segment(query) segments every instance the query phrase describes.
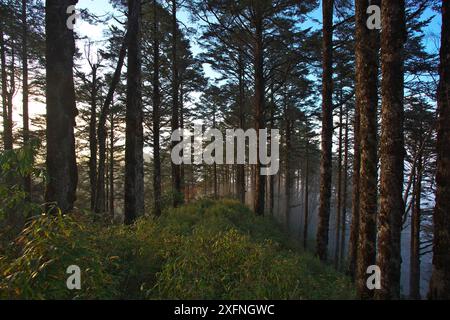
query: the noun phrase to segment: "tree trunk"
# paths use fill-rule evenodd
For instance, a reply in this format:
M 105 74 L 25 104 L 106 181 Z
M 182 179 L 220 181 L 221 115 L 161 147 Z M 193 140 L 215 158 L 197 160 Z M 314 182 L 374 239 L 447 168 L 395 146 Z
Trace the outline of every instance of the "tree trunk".
M 320 179 L 320 190 L 319 219 L 317 234 L 316 254 L 322 262 L 327 260 L 328 252 L 328 247 L 330 210 L 331 188 L 332 152 L 333 118 L 332 120 L 333 106 L 332 96 L 333 90 L 333 19 L 334 0 L 323 0 L 322 4 L 323 16 L 323 63 L 322 96 L 322 131 L 321 148 Z
M 366 11 L 370 1 L 356 1 L 357 19 L 356 68 L 356 98 L 357 108 L 360 113 L 360 136 L 359 140 L 361 157 L 360 162 L 359 192 L 360 196 L 359 201 L 359 230 L 357 256 L 357 276 L 356 280 L 358 296 L 362 299 L 367 299 L 373 297 L 373 292 L 368 289 L 366 285 L 368 267 L 375 264 L 376 256 L 376 238 L 377 188 L 378 179 L 377 168 L 377 124 L 379 49 L 379 36 L 377 30 L 369 30 L 366 25 L 368 17 Z
M 402 218 L 404 211 L 403 190 L 404 168 L 404 108 L 403 104 L 404 88 L 403 48 L 406 36 L 405 17 L 405 5 L 404 0 L 393 1 L 389 0 L 382 0 L 382 21 L 383 31 L 381 35 L 382 71 L 382 122 L 380 155 L 381 165 L 380 209 L 378 227 L 378 246 L 377 264 L 381 270 L 381 289 L 376 291 L 375 295 L 376 299 L 398 299 L 400 295 L 400 271 L 401 263 L 400 238 Z
M 450 150 L 449 146 L 450 144 L 450 5 L 449 1 L 442 1 L 442 25 L 441 48 L 440 55 L 441 59 L 440 66 L 440 79 L 438 99 L 439 118 L 438 123 L 437 154 L 437 175 L 436 179 L 437 187 L 435 212 L 433 217 L 434 223 L 433 267 L 432 275 L 430 285 L 429 299 L 436 299 L 450 300 L 450 257 L 449 253 L 450 243 Z
M 274 215 L 274 198 L 275 186 L 274 188 L 275 180 L 275 175 L 270 175 L 268 179 L 269 205 L 269 211 L 271 216 L 273 217 Z M 271 96 L 270 117 L 270 129 L 275 129 L 275 118 L 276 104 L 274 95 L 275 95 L 273 86 L 273 82 L 272 84 L 271 89 Z M 270 139 L 269 144 L 271 147 L 272 143 L 272 141 L 273 137 L 271 132 L 270 134 Z M 272 149 L 270 149 L 271 154 L 272 153 Z
M 215 161 L 213 164 L 213 183 L 214 199 L 217 200 L 219 196 L 218 185 L 218 179 L 217 164 Z M 213 129 L 216 129 L 216 112 L 215 108 L 214 108 L 212 116 L 213 118 Z M 214 149 L 213 155 L 215 158 L 215 151 Z
M 336 199 L 337 197 L 336 218 L 335 243 L 335 254 L 334 259 L 335 269 L 338 269 L 339 265 L 339 259 L 340 255 L 339 254 L 341 231 L 340 226 L 341 228 L 341 222 L 342 216 L 341 218 L 342 208 L 342 172 L 343 138 L 343 107 L 340 103 L 339 118 L 339 134 L 338 141 L 339 139 L 338 154 L 338 162 L 337 175 L 338 173 L 337 182 L 337 192 Z
M 260 148 L 259 130 L 264 128 L 265 97 L 264 70 L 264 55 L 263 32 L 263 19 L 261 9 L 257 3 L 256 7 L 255 28 L 254 61 L 255 81 L 255 129 L 257 133 L 257 153 L 258 151 L 257 160 L 257 164 L 255 168 L 255 186 L 254 209 L 256 214 L 261 216 L 264 215 L 265 205 L 265 187 L 266 177 L 260 174 L 261 166 L 259 154 Z
M 352 189 L 352 217 L 350 229 L 350 233 L 348 257 L 348 267 L 347 272 L 350 277 L 355 280 L 357 264 L 357 255 L 359 239 L 359 235 L 360 215 L 359 211 L 360 199 L 360 165 L 361 161 L 360 146 L 360 111 L 357 103 L 355 107 L 354 126 L 354 152 L 353 166 Z
M 8 126 L 8 101 L 7 81 L 6 60 L 6 51 L 5 42 L 4 38 L 3 31 L 4 22 L 0 22 L 0 45 L 1 67 L 2 89 L 2 102 L 3 124 L 3 134 L 4 150 L 12 150 L 12 137 L 9 136 L 8 131 L 9 133 Z
M 14 146 L 13 127 L 14 125 L 13 122 L 13 102 L 14 96 L 16 92 L 16 84 L 15 77 L 16 71 L 15 60 L 16 56 L 14 40 L 11 38 L 11 58 L 9 71 L 10 75 L 9 81 L 10 83 L 10 89 L 7 96 L 7 104 L 8 114 L 7 112 L 8 119 L 7 134 L 11 142 L 10 146 L 12 150 Z
M 423 161 L 422 154 L 419 154 L 418 161 L 416 171 L 415 183 L 414 188 L 414 204 L 413 211 L 411 217 L 410 262 L 410 298 L 418 300 L 420 299 L 420 232 L 421 210 L 422 181 L 422 173 Z
M 144 180 L 143 139 L 143 116 L 141 82 L 141 4 L 140 0 L 128 0 L 129 14 L 129 24 L 128 29 L 130 33 L 128 48 L 127 96 L 126 125 L 125 180 L 125 224 L 132 224 L 136 218 L 144 214 Z
M 75 142 L 74 133 L 75 119 L 78 113 L 76 107 L 73 74 L 73 58 L 75 51 L 74 33 L 66 25 L 68 7 L 76 4 L 78 0 L 46 0 L 46 91 L 47 113 L 47 157 L 46 161 L 48 178 L 46 189 L 46 202 L 56 204 L 64 214 L 73 210 L 76 194 L 78 176 L 75 149 Z
M 341 233 L 340 250 L 340 256 L 341 266 L 343 265 L 344 261 L 346 242 L 345 243 L 346 237 L 347 215 L 348 183 L 348 159 L 349 137 L 348 112 L 347 108 L 346 113 L 345 129 L 344 146 L 344 153 L 343 176 L 342 207 Z
M 293 175 L 290 157 L 292 150 L 292 132 L 291 121 L 289 111 L 289 106 L 285 105 L 284 111 L 285 115 L 286 145 L 286 170 L 285 189 L 286 199 L 285 218 L 285 222 L 284 220 L 286 231 L 287 229 L 289 233 L 290 220 L 291 200 L 293 179 Z M 286 105 L 290 102 L 285 101 Z
M 29 96 L 28 73 L 28 39 L 27 6 L 27 0 L 22 0 L 22 66 L 23 70 L 22 81 L 22 88 L 23 108 L 22 112 L 23 122 L 23 140 L 24 146 L 28 144 L 30 139 L 29 124 Z M 24 190 L 30 198 L 31 194 L 31 176 L 27 175 L 24 179 L 23 183 L 24 185 Z
M 97 66 L 92 64 L 92 71 L 91 94 L 91 108 L 90 113 L 89 134 L 90 154 L 89 165 L 89 174 L 90 184 L 91 210 L 95 209 L 96 194 L 97 180 L 97 138 L 96 134 L 97 118 L 97 86 L 98 88 L 97 79 Z
M 153 33 L 153 64 L 153 118 L 153 166 L 154 164 L 153 170 L 154 206 L 154 213 L 157 217 L 161 215 L 161 167 L 160 144 L 160 85 L 159 80 L 160 62 L 160 51 L 159 26 L 157 1 L 154 0 Z
M 114 115 L 112 112 L 110 115 L 110 146 L 109 169 L 109 185 L 110 183 L 109 192 L 109 208 L 110 216 L 114 221 L 115 211 L 115 197 L 114 164 L 114 152 L 115 136 L 114 132 L 115 128 Z
M 307 247 L 308 236 L 308 232 L 309 204 L 309 161 L 310 163 L 309 156 L 309 139 L 307 136 L 305 157 L 306 159 L 305 177 L 304 188 L 305 188 L 304 195 L 304 219 L 303 240 L 303 247 L 306 251 Z M 307 128 L 308 130 L 308 125 Z
M 243 59 L 243 55 L 240 51 L 239 56 L 239 68 L 238 72 L 239 76 L 239 94 L 238 98 L 239 116 L 239 128 L 245 131 L 245 114 L 244 110 L 245 90 L 244 76 L 245 68 Z M 241 203 L 245 205 L 245 164 L 237 164 L 237 189 L 238 197 Z
M 179 95 L 178 97 L 179 91 L 178 54 L 177 45 L 178 47 L 178 32 L 177 9 L 177 0 L 172 0 L 172 111 L 171 128 L 173 132 L 179 129 Z M 181 166 L 177 165 L 172 162 L 172 182 L 173 202 L 173 206 L 177 207 L 182 204 L 181 193 Z M 172 144 L 172 149 L 176 146 L 177 142 L 173 141 Z

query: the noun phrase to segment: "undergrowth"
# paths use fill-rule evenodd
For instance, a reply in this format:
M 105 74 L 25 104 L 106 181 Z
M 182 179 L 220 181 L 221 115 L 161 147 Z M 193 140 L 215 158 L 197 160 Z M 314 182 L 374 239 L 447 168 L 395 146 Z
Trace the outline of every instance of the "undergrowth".
M 0 298 L 17 299 L 350 299 L 354 297 L 354 290 L 349 280 L 307 253 L 296 251 L 275 223 L 267 218 L 257 217 L 249 209 L 232 200 L 213 201 L 206 200 L 167 211 L 160 219 L 147 217 L 141 218 L 132 226 L 110 226 L 94 220 L 87 214 L 60 216 L 40 216 L 31 220 L 19 237 L 0 253 Z M 69 275 L 66 271 L 71 264 L 81 267 L 81 290 L 68 290 L 66 284 Z

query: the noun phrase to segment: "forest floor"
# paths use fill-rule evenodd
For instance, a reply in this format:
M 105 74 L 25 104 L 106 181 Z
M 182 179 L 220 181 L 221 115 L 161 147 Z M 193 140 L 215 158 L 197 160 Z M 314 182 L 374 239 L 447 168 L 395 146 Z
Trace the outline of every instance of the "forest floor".
M 79 214 L 62 217 L 40 217 L 32 221 L 13 244 L 3 248 L 0 252 L 0 298 L 25 299 L 281 299 L 351 299 L 355 297 L 353 286 L 348 278 L 320 262 L 309 253 L 299 251 L 285 236 L 277 224 L 268 218 L 257 217 L 247 208 L 232 200 L 212 201 L 205 200 L 165 212 L 161 219 L 142 218 L 132 226 L 110 225 L 87 214 Z M 69 266 L 78 266 L 81 271 L 81 290 L 69 290 L 67 286 L 71 276 L 67 271 Z

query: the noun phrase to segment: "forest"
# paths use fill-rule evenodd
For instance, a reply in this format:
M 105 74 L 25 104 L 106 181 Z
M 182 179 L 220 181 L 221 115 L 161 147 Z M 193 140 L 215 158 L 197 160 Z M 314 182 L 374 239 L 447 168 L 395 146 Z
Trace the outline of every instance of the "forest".
M 0 0 L 0 78 L 1 88 L 0 135 L 0 300 L 446 300 L 450 300 L 450 0 Z

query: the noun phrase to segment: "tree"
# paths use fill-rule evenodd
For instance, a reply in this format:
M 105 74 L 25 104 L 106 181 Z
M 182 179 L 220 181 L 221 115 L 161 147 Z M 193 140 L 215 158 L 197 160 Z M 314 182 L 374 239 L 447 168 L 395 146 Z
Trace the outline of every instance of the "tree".
M 333 102 L 332 100 L 333 86 L 333 16 L 334 0 L 323 0 L 322 4 L 323 16 L 323 58 L 322 95 L 322 147 L 320 175 L 320 195 L 319 218 L 319 223 L 317 233 L 317 238 L 316 255 L 323 261 L 327 261 L 327 254 L 330 212 L 331 184 L 332 158 L 332 145 L 333 123 L 332 115 L 333 111 Z
M 400 268 L 401 264 L 400 241 L 402 218 L 404 212 L 403 189 L 404 158 L 405 154 L 404 145 L 404 111 L 403 107 L 404 87 L 404 45 L 406 36 L 405 17 L 405 0 L 393 1 L 382 0 L 382 20 L 381 47 L 382 81 L 381 141 L 380 152 L 381 167 L 380 198 L 380 208 L 379 217 L 377 265 L 380 267 L 382 276 L 381 283 L 381 289 L 376 291 L 375 298 L 380 299 L 398 299 L 400 295 Z
M 23 121 L 23 144 L 26 145 L 30 142 L 29 122 L 29 102 L 28 65 L 28 27 L 27 16 L 28 18 L 27 9 L 27 0 L 22 0 L 21 16 L 22 28 L 22 83 L 23 115 L 22 113 Z M 31 178 L 28 174 L 24 179 L 24 190 L 27 194 L 31 194 Z
M 76 197 L 76 192 L 78 179 L 75 149 L 74 127 L 77 114 L 73 75 L 73 58 L 75 51 L 75 46 L 73 30 L 67 28 L 66 21 L 68 17 L 66 12 L 68 7 L 76 4 L 78 0 L 46 0 L 46 68 L 47 72 L 46 79 L 47 88 L 46 92 L 47 102 L 47 170 L 48 178 L 46 190 L 46 201 L 57 205 L 63 213 L 70 212 L 73 208 Z
M 153 170 L 154 204 L 154 213 L 157 217 L 161 215 L 161 168 L 160 145 L 160 121 L 161 117 L 160 110 L 160 79 L 159 81 L 160 73 L 160 50 L 158 10 L 157 1 L 154 0 L 153 7 L 153 74 L 153 138 L 153 160 L 154 166 Z
M 106 122 L 109 114 L 116 89 L 119 84 L 122 70 L 129 45 L 130 34 L 129 26 L 122 40 L 121 46 L 118 54 L 116 66 L 110 82 L 109 88 L 100 112 L 97 131 L 98 155 L 98 166 L 96 183 L 97 183 L 95 194 L 96 199 L 94 212 L 101 213 L 105 211 L 104 204 L 105 206 L 105 182 L 106 160 L 106 145 L 107 133 Z M 129 19 L 133 18 L 130 14 Z
M 450 256 L 448 251 L 450 246 L 450 221 L 449 217 L 450 211 L 450 151 L 449 147 L 450 143 L 450 38 L 450 3 L 447 1 L 442 1 L 442 27 L 440 57 L 440 80 L 438 94 L 438 126 L 437 149 L 438 154 L 436 180 L 437 185 L 436 196 L 436 204 L 433 218 L 434 224 L 433 259 L 433 270 L 430 284 L 429 299 L 442 299 L 446 300 L 450 299 Z
M 179 109 L 179 77 L 178 44 L 178 31 L 177 9 L 178 9 L 177 0 L 172 0 L 172 73 L 172 114 L 171 123 L 172 131 L 178 130 L 180 128 Z M 181 166 L 172 163 L 172 182 L 173 202 L 173 206 L 176 207 L 182 203 L 181 196 L 182 192 L 181 187 Z M 172 148 L 176 146 L 175 140 L 172 144 Z
M 375 264 L 376 256 L 376 225 L 378 182 L 377 131 L 378 84 L 379 46 L 379 38 L 378 31 L 368 29 L 366 25 L 368 17 L 366 12 L 370 1 L 356 1 L 356 108 L 359 113 L 359 151 L 361 155 L 360 164 L 359 190 L 355 191 L 359 193 L 359 222 L 357 258 L 357 275 L 356 282 L 359 297 L 365 299 L 370 298 L 374 292 L 366 287 L 366 273 L 368 267 Z M 372 0 L 371 4 L 381 4 Z
M 11 23 L 12 10 L 6 6 L 2 4 L 0 8 L 0 16 L 2 20 L 0 24 L 0 45 L 2 92 L 2 102 L 3 106 L 2 110 L 3 116 L 3 134 L 4 150 L 13 150 L 12 109 L 12 98 L 15 92 L 14 65 L 14 57 L 13 40 L 9 39 L 11 50 L 11 60 L 9 76 L 9 89 L 8 86 L 8 78 L 7 61 L 6 57 L 7 53 L 7 45 L 5 37 L 8 27 Z
M 126 127 L 125 180 L 125 224 L 132 224 L 136 218 L 144 214 L 144 197 L 143 146 L 143 118 L 141 82 L 141 6 L 140 0 L 128 0 L 129 15 L 128 26 L 129 37 L 128 48 L 128 65 L 127 80 Z

